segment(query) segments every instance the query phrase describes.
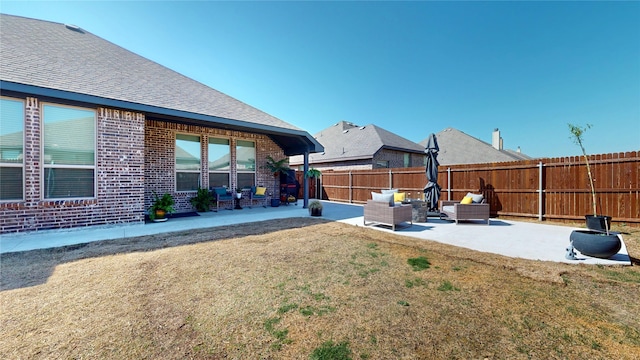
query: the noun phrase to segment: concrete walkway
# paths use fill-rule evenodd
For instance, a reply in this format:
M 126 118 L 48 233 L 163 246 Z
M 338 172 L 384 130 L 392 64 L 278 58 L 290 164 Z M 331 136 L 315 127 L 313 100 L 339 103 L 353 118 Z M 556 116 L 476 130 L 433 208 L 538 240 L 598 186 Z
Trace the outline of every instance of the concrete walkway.
M 632 265 L 624 242 L 619 253 L 609 259 L 601 259 L 577 254 L 580 260 L 567 260 L 565 256 L 571 232 L 577 229 L 572 227 L 493 219 L 490 226 L 473 222 L 456 224 L 436 218 L 429 218 L 426 223 L 414 223 L 412 226 L 398 229 L 394 232 L 384 226 L 367 226 L 373 229 L 438 242 L 485 252 L 504 255 L 509 257 L 577 264 Z M 309 217 L 308 210 L 303 208 L 301 200 L 298 205 L 281 206 L 276 208 L 253 207 L 240 210 L 200 213 L 200 216 L 175 218 L 163 223 L 111 226 L 102 226 L 73 229 L 50 230 L 19 234 L 0 235 L 0 253 L 16 252 L 84 243 L 101 240 L 107 240 L 226 225 L 258 221 L 282 219 L 285 228 L 287 217 Z M 338 221 L 356 226 L 363 226 L 363 206 L 330 202 L 325 201 L 322 219 Z

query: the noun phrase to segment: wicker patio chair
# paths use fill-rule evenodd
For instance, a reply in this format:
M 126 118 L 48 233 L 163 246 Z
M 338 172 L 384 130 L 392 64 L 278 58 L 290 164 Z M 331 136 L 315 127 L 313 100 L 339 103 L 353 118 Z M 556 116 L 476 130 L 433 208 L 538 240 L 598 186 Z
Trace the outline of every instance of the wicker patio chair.
M 393 231 L 395 231 L 396 226 L 404 222 L 409 222 L 412 226 L 412 207 L 408 205 L 390 206 L 388 202 L 380 201 L 368 200 L 364 207 L 364 225 L 367 226 L 367 222 L 391 226 Z
M 480 203 L 462 204 L 458 201 L 448 201 L 441 201 L 440 208 L 441 211 L 440 218 L 446 218 L 450 220 L 454 220 L 457 225 L 460 220 L 485 220 L 488 226 L 490 223 L 490 205 L 486 203 Z

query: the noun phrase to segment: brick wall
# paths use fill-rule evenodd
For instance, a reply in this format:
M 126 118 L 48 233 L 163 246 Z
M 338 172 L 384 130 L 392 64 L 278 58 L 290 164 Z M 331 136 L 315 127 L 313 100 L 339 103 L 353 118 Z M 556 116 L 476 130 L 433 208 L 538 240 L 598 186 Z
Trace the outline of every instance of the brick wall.
M 96 109 L 97 126 L 96 159 L 96 197 L 91 199 L 44 200 L 43 195 L 41 149 L 40 104 L 39 99 L 30 97 L 25 99 L 25 143 L 24 160 L 25 196 L 24 201 L 0 202 L 0 233 L 18 232 L 37 230 L 123 223 L 142 222 L 144 218 L 143 198 L 144 192 L 143 182 L 144 158 L 144 114 L 105 108 Z
M 209 182 L 208 167 L 208 137 L 214 137 L 228 138 L 230 142 L 231 154 L 231 181 L 230 188 L 235 190 L 236 184 L 235 147 L 237 140 L 255 141 L 256 147 L 256 184 L 268 187 L 267 193 L 278 195 L 278 182 L 274 193 L 274 177 L 268 170 L 264 169 L 267 154 L 277 160 L 285 157 L 282 149 L 269 138 L 264 135 L 192 125 L 178 124 L 147 119 L 145 127 L 145 173 L 144 177 L 145 199 L 144 203 L 145 209 L 150 207 L 154 191 L 160 195 L 164 193 L 170 193 L 176 202 L 175 208 L 177 212 L 195 211 L 188 200 L 196 194 L 192 191 L 175 191 L 175 137 L 176 133 L 196 135 L 200 136 L 202 154 L 201 161 L 201 183 L 206 187 Z M 246 199 L 242 203 L 246 205 Z
M 232 147 L 231 188 L 235 188 L 235 144 L 237 140 L 247 140 L 256 142 L 256 184 L 266 186 L 269 193 L 279 196 L 278 183 L 274 184 L 274 177 L 264 166 L 268 154 L 275 159 L 285 158 L 283 150 L 267 136 L 249 133 L 170 123 L 145 119 L 145 114 L 115 109 L 96 108 L 96 197 L 91 199 L 43 200 L 40 103 L 38 98 L 25 98 L 25 128 L 24 171 L 25 197 L 23 201 L 0 202 L 0 233 L 4 233 L 125 223 L 142 223 L 147 209 L 151 204 L 153 189 L 159 194 L 167 192 L 174 196 L 176 203 L 176 210 L 180 212 L 193 210 L 189 200 L 195 192 L 175 192 L 175 133 L 179 132 L 201 136 L 202 154 L 202 184 L 208 184 L 208 172 L 207 153 L 208 136 L 225 137 L 230 139 Z
M 373 168 L 379 168 L 375 166 L 377 161 L 388 161 L 389 163 L 388 168 L 400 168 L 404 167 L 404 156 L 405 152 L 395 150 L 383 149 L 374 154 L 373 160 Z M 420 155 L 412 153 L 408 153 L 410 154 L 410 161 L 409 167 L 415 167 L 424 166 L 424 155 Z
M 323 163 L 316 163 L 310 164 L 310 166 L 321 171 L 326 171 L 331 170 L 338 171 L 361 170 L 367 170 L 379 168 L 375 165 L 377 161 L 389 161 L 389 168 L 400 168 L 404 167 L 404 156 L 405 152 L 387 149 L 383 149 L 374 154 L 373 159 L 366 159 L 342 161 L 338 161 Z M 424 166 L 424 155 L 420 154 L 410 153 L 410 167 L 419 167 Z M 302 165 L 295 167 L 301 169 Z

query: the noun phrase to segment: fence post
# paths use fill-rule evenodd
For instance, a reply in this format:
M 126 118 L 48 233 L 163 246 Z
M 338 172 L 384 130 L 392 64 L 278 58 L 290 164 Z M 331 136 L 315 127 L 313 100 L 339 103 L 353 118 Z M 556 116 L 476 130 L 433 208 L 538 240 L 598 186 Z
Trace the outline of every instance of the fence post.
M 389 170 L 389 187 L 387 188 L 392 189 L 393 187 L 392 172 L 393 171 Z
M 539 212 L 538 217 L 539 221 L 543 221 L 543 163 L 540 161 L 538 165 L 539 171 L 539 185 L 538 210 Z
M 451 200 L 451 169 L 449 168 L 447 168 L 447 177 L 448 181 L 447 186 L 447 192 L 448 196 L 447 200 Z
M 351 203 L 353 202 L 352 197 L 352 172 L 350 169 L 349 174 L 349 203 Z

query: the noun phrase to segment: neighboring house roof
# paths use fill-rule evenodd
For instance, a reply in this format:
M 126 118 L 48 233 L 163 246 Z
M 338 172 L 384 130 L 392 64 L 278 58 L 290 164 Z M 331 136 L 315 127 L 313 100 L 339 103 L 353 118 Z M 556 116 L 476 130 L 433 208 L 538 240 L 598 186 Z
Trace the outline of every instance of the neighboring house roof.
M 463 132 L 453 128 L 447 128 L 436 134 L 436 139 L 439 147 L 438 158 L 439 165 L 473 164 L 478 163 L 509 162 L 512 161 L 530 159 L 527 155 L 510 150 L 499 150 L 495 148 L 490 144 L 469 135 Z M 426 147 L 428 137 L 418 144 Z
M 289 154 L 300 154 L 306 151 L 322 151 L 322 147 L 305 131 L 229 96 L 103 39 L 75 26 L 15 16 L 0 14 L 0 84 L 4 94 L 8 91 L 113 107 L 143 112 L 150 118 L 267 134 Z
M 345 121 L 341 121 L 325 129 L 314 135 L 314 138 L 321 143 L 324 148 L 324 153 L 309 154 L 309 164 L 366 159 L 370 159 L 381 149 L 397 150 L 403 152 L 424 154 L 424 148 L 413 142 L 372 124 L 364 126 L 359 126 Z M 301 156 L 295 156 L 290 158 L 290 165 L 298 165 L 303 163 Z

